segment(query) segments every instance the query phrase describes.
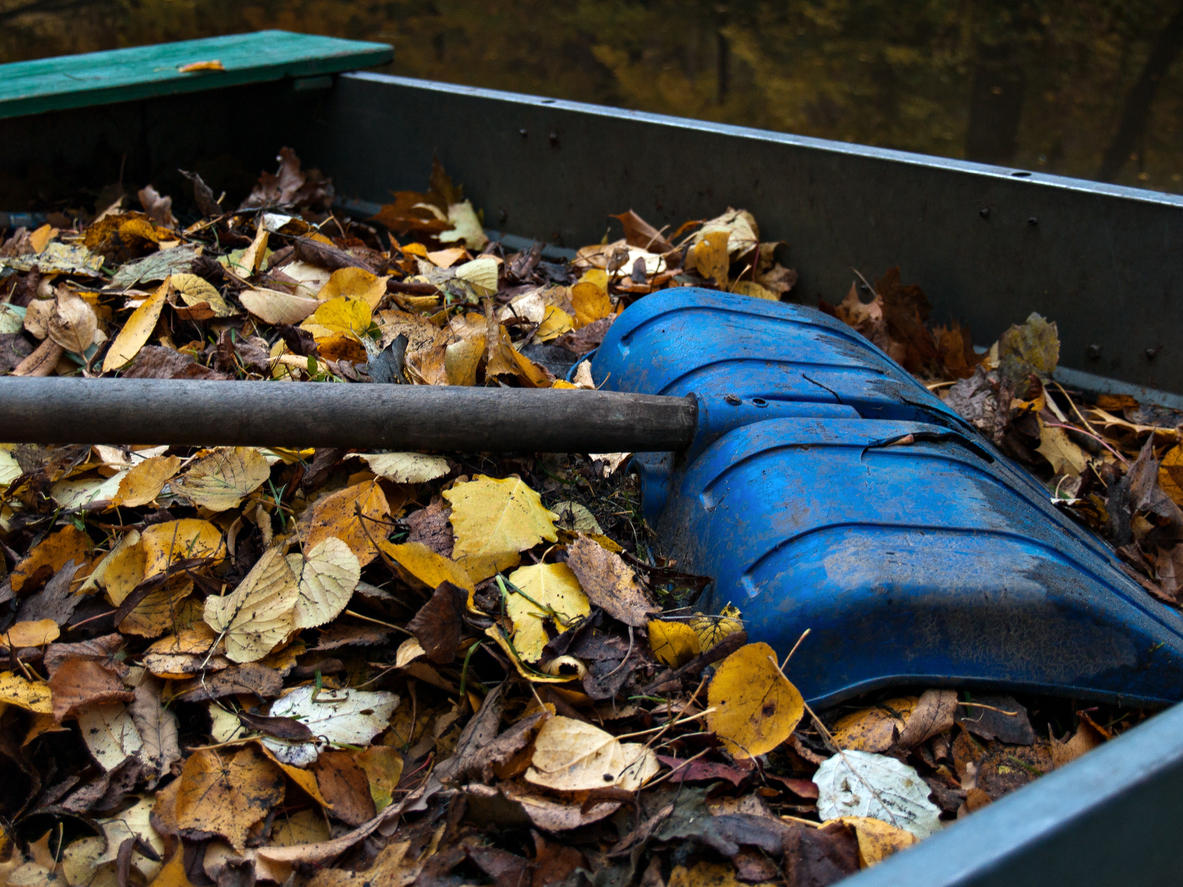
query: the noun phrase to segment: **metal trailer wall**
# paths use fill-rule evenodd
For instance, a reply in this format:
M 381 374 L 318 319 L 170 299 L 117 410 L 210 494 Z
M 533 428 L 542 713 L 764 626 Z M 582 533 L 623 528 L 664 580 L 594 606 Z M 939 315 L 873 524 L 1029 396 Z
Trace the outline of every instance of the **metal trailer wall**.
M 788 241 L 788 263 L 801 273 L 798 294 L 805 301 L 842 298 L 857 268 L 871 278 L 892 264 L 926 289 L 938 315 L 966 320 L 983 344 L 1034 309 L 1059 322 L 1063 363 L 1078 370 L 1178 394 L 1183 391 L 1183 352 L 1178 343 L 1183 292 L 1183 197 L 713 124 L 369 74 L 246 87 L 0 121 L 0 211 L 18 211 L 115 179 L 180 192 L 177 167 L 200 170 L 215 188 L 244 188 L 284 144 L 334 176 L 340 195 L 359 204 L 380 205 L 391 190 L 423 188 L 435 154 L 485 213 L 488 227 L 568 247 L 600 240 L 609 214 L 633 208 L 657 225 L 714 215 L 730 204 L 753 211 L 766 238 Z M 997 887 L 1071 882 L 1175 884 L 1183 867 L 1177 824 L 1183 808 L 1183 707 L 1179 705 L 1091 753 L 846 883 L 865 887 L 881 884 L 986 885 Z

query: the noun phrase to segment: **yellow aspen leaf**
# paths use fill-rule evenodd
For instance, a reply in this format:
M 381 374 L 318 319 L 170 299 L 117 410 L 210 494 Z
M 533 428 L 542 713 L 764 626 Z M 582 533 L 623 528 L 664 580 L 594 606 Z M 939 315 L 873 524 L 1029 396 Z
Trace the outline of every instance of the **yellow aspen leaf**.
M 392 561 L 404 580 L 418 584 L 429 590 L 433 590 L 446 581 L 472 592 L 474 588 L 474 583 L 465 570 L 454 561 L 439 554 L 424 544 L 417 542 L 409 542 L 397 544 L 381 539 L 378 544 L 382 552 Z
M 151 457 L 140 462 L 130 468 L 120 481 L 118 491 L 111 501 L 114 506 L 138 507 L 154 501 L 166 483 L 177 473 L 182 461 L 177 455 Z
M 1163 491 L 1178 505 L 1183 506 L 1183 445 L 1176 445 L 1165 454 L 1160 464 L 1158 476 L 1159 484 Z
M 390 528 L 387 522 L 389 505 L 381 488 L 374 479 L 367 479 L 316 500 L 305 513 L 300 524 L 304 533 L 303 546 L 309 550 L 328 537 L 337 537 L 349 547 L 363 567 L 372 561 L 377 555 L 373 540 L 386 537 Z
M 124 533 L 110 551 L 102 557 L 80 589 L 80 593 L 88 593 L 101 589 L 106 593 L 108 600 L 117 607 L 144 578 L 146 554 L 140 542 L 141 535 L 139 531 L 132 529 Z
M 339 296 L 320 304 L 315 311 L 300 324 L 300 328 L 306 330 L 316 338 L 329 337 L 335 334 L 342 334 L 360 337 L 370 327 L 372 320 L 372 308 L 365 300 L 343 296 Z
M 845 816 L 836 820 L 853 828 L 855 832 L 858 846 L 860 868 L 867 868 L 901 850 L 918 843 L 920 839 L 913 833 L 883 820 L 871 817 Z
M 442 494 L 452 507 L 451 522 L 455 534 L 454 559 L 463 566 L 473 581 L 478 582 L 519 562 L 521 552 L 543 541 L 556 541 L 555 516 L 542 505 L 540 495 L 518 478 L 496 479 L 479 474 L 471 481 L 456 484 Z
M 318 293 L 316 298 L 323 303 L 339 297 L 364 301 L 374 311 L 386 295 L 386 286 L 389 276 L 380 277 L 364 269 L 356 267 L 346 267 L 335 270 Z
M 264 483 L 269 477 L 270 465 L 258 449 L 250 447 L 224 447 L 215 449 L 194 461 L 171 485 L 174 490 L 194 504 L 216 512 L 236 507 L 248 495 Z
M 774 651 L 765 642 L 742 646 L 720 663 L 709 685 L 707 725 L 719 738 L 728 752 L 735 758 L 751 758 L 775 749 L 790 736 L 804 714 L 804 700 L 799 691 L 781 672 Z
M 275 290 L 255 288 L 242 291 L 238 296 L 239 301 L 252 315 L 268 323 L 292 325 L 298 324 L 314 312 L 321 303 L 315 298 L 307 295 L 295 294 Z
M 531 565 L 518 568 L 507 578 L 512 585 L 505 603 L 506 613 L 514 627 L 512 641 L 520 657 L 526 662 L 533 663 L 540 659 L 548 639 L 546 624 L 551 623 L 561 632 L 575 622 L 590 614 L 590 602 L 570 568 L 564 563 Z
M 535 337 L 542 342 L 550 341 L 560 336 L 574 328 L 574 318 L 564 310 L 553 305 L 546 305 L 543 318 L 535 332 Z
M 447 385 L 475 386 L 479 366 L 486 350 L 486 337 L 482 334 L 478 336 L 463 338 L 445 345 L 443 367 Z
M 146 344 L 153 332 L 159 319 L 166 298 L 167 288 L 162 285 L 134 310 L 120 331 L 115 337 L 106 354 L 102 366 L 103 372 L 108 372 L 122 367 L 134 358 L 141 348 Z
M 689 265 L 705 279 L 713 280 L 719 288 L 726 288 L 730 263 L 728 247 L 729 233 L 722 229 L 712 229 L 704 231 L 690 249 L 687 257 Z
M 835 743 L 841 749 L 853 749 L 875 753 L 887 751 L 894 745 L 909 716 L 919 703 L 919 697 L 914 696 L 889 699 L 878 705 L 858 710 L 843 716 L 835 723 L 831 732 Z
M 447 459 L 441 456 L 419 453 L 401 452 L 389 453 L 353 453 L 352 457 L 362 459 L 376 475 L 396 483 L 423 483 L 444 476 L 451 470 Z
M 248 745 L 235 751 L 227 749 L 200 749 L 187 758 L 178 780 L 179 784 L 175 801 L 175 815 L 178 825 L 183 829 L 221 835 L 240 853 L 244 852 L 247 837 L 252 827 L 272 814 L 284 797 L 284 783 L 282 771 L 253 746 Z
M 12 649 L 41 646 L 51 643 L 60 636 L 60 630 L 56 622 L 51 619 L 40 619 L 16 622 L 6 631 L 0 634 L 0 643 Z
M 73 561 L 77 567 L 87 562 L 94 546 L 87 534 L 70 524 L 52 533 L 36 544 L 10 573 L 11 591 L 19 593 L 27 583 L 38 577 L 43 581 L 60 571 L 68 562 Z
M 263 658 L 295 631 L 294 611 L 299 595 L 297 579 L 281 548 L 273 547 L 265 552 L 235 589 L 227 595 L 207 597 L 204 607 L 204 621 L 223 638 L 227 657 L 236 663 L 253 662 Z
M 141 532 L 140 544 L 144 551 L 144 578 L 163 572 L 177 561 L 198 558 L 220 561 L 226 555 L 221 531 L 209 521 L 195 518 L 184 518 L 149 526 Z
M 742 630 L 743 626 L 738 609 L 729 604 L 717 615 L 696 614 L 686 622 L 696 634 L 702 651 L 706 651 L 715 646 L 729 635 Z
M 612 304 L 608 294 L 606 276 L 602 269 L 592 269 L 578 282 L 571 287 L 571 301 L 575 312 L 574 325 L 577 329 L 608 316 L 612 313 Z M 603 278 L 602 284 L 599 278 L 602 274 Z
M 361 568 L 357 558 L 345 542 L 335 537 L 328 537 L 312 548 L 306 555 L 296 554 L 288 555 L 288 564 L 296 578 L 298 593 L 294 610 L 294 624 L 297 629 L 320 626 L 332 621 L 344 610 L 359 582 Z
M 579 675 L 575 673 L 552 675 L 533 667 L 522 659 L 506 632 L 500 625 L 494 624 L 485 629 L 485 635 L 495 642 L 508 657 L 522 677 L 533 683 L 567 683 L 577 679 Z
M 648 634 L 651 650 L 659 661 L 672 668 L 679 666 L 702 652 L 698 636 L 687 623 L 655 619 L 648 622 Z
M 536 738 L 530 766 L 525 775 L 527 782 L 560 791 L 582 791 L 613 787 L 635 792 L 659 772 L 659 764 L 655 754 L 642 743 L 623 743 L 607 732 L 581 720 L 555 715 L 544 722 Z
M 188 307 L 196 307 L 206 303 L 217 317 L 228 317 L 237 313 L 223 298 L 217 289 L 206 280 L 197 275 L 189 273 L 174 273 L 164 282 Z
M 729 288 L 730 292 L 753 298 L 775 301 L 779 300 L 776 293 L 759 283 L 752 281 L 744 280 L 732 283 Z
M 95 340 L 97 331 L 97 318 L 94 311 L 89 304 L 75 293 L 63 288 L 58 288 L 53 311 L 50 315 L 47 327 L 49 338 L 65 350 L 82 356 Z
M 31 681 L 11 671 L 0 672 L 0 703 L 6 703 L 39 714 L 51 714 L 53 710 L 51 690 L 48 683 L 40 681 Z

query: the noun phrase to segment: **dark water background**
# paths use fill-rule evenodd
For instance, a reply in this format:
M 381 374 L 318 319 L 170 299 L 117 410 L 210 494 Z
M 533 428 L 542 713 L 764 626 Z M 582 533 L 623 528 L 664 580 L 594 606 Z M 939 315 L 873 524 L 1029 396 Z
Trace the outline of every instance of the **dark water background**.
M 995 2 L 984 0 L 827 0 L 735 3 L 692 0 L 541 2 L 537 0 L 420 0 L 355 0 L 349 3 L 311 0 L 0 0 L 0 62 L 276 27 L 392 43 L 396 52 L 391 73 L 648 110 L 1183 192 L 1183 3 L 1178 0 L 1106 0 Z

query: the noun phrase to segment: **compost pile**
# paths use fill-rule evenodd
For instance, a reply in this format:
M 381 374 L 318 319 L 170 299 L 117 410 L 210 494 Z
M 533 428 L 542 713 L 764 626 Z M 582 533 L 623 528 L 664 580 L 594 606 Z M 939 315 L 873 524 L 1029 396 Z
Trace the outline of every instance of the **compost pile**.
M 1142 713 L 935 689 L 812 713 L 792 683 L 792 652 L 746 641 L 741 612 L 701 613 L 687 607 L 704 583 L 667 562 L 642 520 L 623 454 L 490 456 L 288 449 L 0 445 L 0 656 L 0 751 L 7 776 L 0 790 L 0 872 L 8 883 L 151 884 L 826 884 L 868 865 L 1086 751 L 1141 719 Z M 624 235 L 556 261 L 486 241 L 477 213 L 438 167 L 426 193 L 400 193 L 370 221 L 333 216 L 331 182 L 287 151 L 237 208 L 194 175 L 183 213 L 150 187 L 96 215 L 55 213 L 44 226 L 7 232 L 0 249 L 0 373 L 303 381 L 322 384 L 589 386 L 586 370 L 565 371 L 599 341 L 619 309 L 657 289 L 694 283 L 768 299 L 791 298 L 795 277 L 743 210 L 659 231 L 630 211 L 617 216 Z M 891 270 L 829 307 L 946 397 L 1001 447 L 1047 480 L 1051 496 L 1108 536 L 1155 596 L 1177 604 L 1183 563 L 1183 459 L 1177 417 L 1117 397 L 1090 403 L 1047 380 L 1059 356 L 1054 324 L 1034 314 L 978 356 L 965 329 L 929 329 L 924 294 Z

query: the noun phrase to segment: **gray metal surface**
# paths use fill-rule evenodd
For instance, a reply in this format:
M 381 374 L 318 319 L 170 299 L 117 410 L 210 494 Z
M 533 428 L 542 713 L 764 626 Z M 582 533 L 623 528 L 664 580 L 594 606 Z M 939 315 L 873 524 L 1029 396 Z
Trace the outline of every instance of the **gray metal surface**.
M 1183 707 L 1181 703 L 1077 760 L 956 823 L 922 843 L 842 882 L 844 887 L 897 887 L 901 885 L 939 885 L 943 887 L 1050 887 L 1064 885 L 1176 885 L 1183 881 L 1183 849 L 1179 841 L 1179 815 L 1183 790 Z
M 1174 333 L 1183 323 L 1183 197 L 804 137 L 492 91 L 363 73 L 339 77 L 316 150 L 316 163 L 332 171 L 341 196 L 380 202 L 390 190 L 422 189 L 434 154 L 485 213 L 486 226 L 566 247 L 598 241 L 609 228 L 608 215 L 632 208 L 657 226 L 716 215 L 732 204 L 753 211 L 765 237 L 788 242 L 788 263 L 800 272 L 798 295 L 805 303 L 843 298 L 853 278 L 852 267 L 872 279 L 893 264 L 925 289 L 939 316 L 967 321 L 980 344 L 988 344 L 1005 328 L 1035 310 L 1060 324 L 1063 365 L 1155 389 L 1183 392 L 1183 350 Z

